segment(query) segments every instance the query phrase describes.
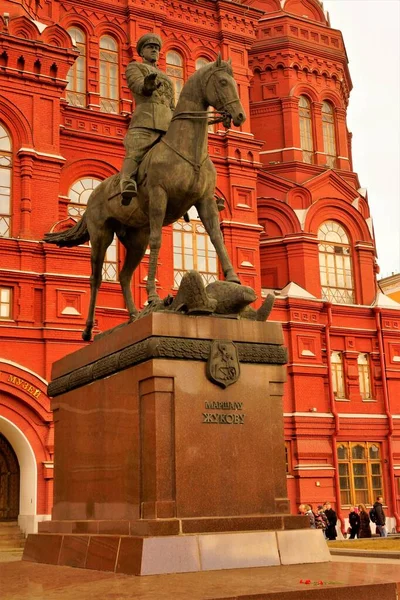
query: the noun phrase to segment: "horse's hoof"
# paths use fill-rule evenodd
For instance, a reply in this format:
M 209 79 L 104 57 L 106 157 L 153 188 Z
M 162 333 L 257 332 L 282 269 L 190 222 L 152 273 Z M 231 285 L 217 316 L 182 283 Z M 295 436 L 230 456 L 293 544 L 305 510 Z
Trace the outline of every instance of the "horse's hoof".
M 90 341 L 91 339 L 91 330 L 89 330 L 85 329 L 82 333 L 82 339 L 85 341 Z

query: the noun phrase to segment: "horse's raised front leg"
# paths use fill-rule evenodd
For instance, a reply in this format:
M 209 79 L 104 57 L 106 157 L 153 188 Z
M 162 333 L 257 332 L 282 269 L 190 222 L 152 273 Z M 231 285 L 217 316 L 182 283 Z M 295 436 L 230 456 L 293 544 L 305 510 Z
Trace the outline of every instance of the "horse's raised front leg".
M 149 212 L 150 234 L 149 238 L 150 252 L 148 276 L 146 288 L 149 302 L 158 301 L 159 297 L 156 291 L 156 275 L 159 252 L 161 246 L 162 228 L 166 211 L 168 198 L 164 188 L 158 187 L 149 190 Z
M 130 320 L 134 319 L 138 312 L 136 308 L 132 297 L 131 284 L 132 275 L 134 271 L 140 263 L 145 253 L 148 244 L 149 234 L 147 230 L 129 229 L 124 236 L 120 240 L 126 248 L 126 255 L 123 267 L 120 272 L 119 276 L 121 288 L 124 296 L 125 304 L 129 314 Z
M 113 239 L 113 231 L 105 229 L 96 229 L 95 233 L 90 231 L 91 251 L 91 269 L 90 286 L 91 292 L 89 310 L 85 328 L 82 334 L 82 339 L 85 341 L 90 341 L 94 324 L 94 318 L 97 295 L 102 279 L 102 271 L 103 263 L 106 251 Z
M 239 278 L 234 269 L 226 249 L 220 227 L 218 206 L 213 198 L 201 200 L 195 205 L 198 211 L 199 216 L 205 228 L 216 251 L 221 264 L 225 279 L 228 281 L 240 284 Z

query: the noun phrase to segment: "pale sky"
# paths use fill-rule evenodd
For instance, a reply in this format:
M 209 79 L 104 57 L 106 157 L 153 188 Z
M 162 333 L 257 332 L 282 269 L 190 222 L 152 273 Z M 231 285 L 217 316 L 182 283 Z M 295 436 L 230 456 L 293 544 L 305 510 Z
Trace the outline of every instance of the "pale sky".
M 323 4 L 330 16 L 331 26 L 342 31 L 349 61 L 349 68 L 353 84 L 348 111 L 348 128 L 353 134 L 353 169 L 358 173 L 361 187 L 367 188 L 369 203 L 374 225 L 380 271 L 379 279 L 400 271 L 400 63 L 400 0 L 324 0 Z

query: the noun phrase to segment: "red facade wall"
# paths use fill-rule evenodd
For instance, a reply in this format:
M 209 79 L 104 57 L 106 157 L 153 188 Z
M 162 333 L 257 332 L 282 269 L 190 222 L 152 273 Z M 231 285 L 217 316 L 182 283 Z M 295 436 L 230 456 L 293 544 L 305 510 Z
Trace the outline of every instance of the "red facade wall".
M 9 18 L 0 17 L 0 122 L 10 133 L 13 149 L 11 238 L 0 238 L 0 286 L 13 289 L 12 320 L 0 320 L 0 359 L 14 363 L 17 375 L 27 381 L 27 370 L 49 381 L 52 362 L 83 346 L 81 336 L 89 301 L 90 248 L 59 249 L 42 244 L 43 233 L 67 220 L 69 186 L 82 177 L 105 178 L 119 171 L 124 152 L 122 142 L 133 106 L 123 70 L 136 53 L 135 42 L 145 31 L 157 31 L 165 41 L 159 65 L 164 69 L 167 50 L 177 50 L 184 56 L 185 78 L 195 71 L 196 58 L 231 57 L 241 99 L 249 117 L 243 127 L 226 132 L 221 128 L 209 135 L 209 151 L 218 172 L 218 194 L 226 199 L 220 222 L 228 251 L 243 283 L 254 287 L 260 297 L 262 289 L 275 289 L 277 297 L 272 319 L 282 321 L 290 357 L 285 395 L 285 432 L 289 455 L 288 489 L 294 512 L 298 503 L 332 501 L 342 516 L 335 445 L 343 440 L 381 443 L 385 499 L 392 517 L 399 509 L 400 440 L 399 429 L 400 365 L 399 312 L 394 305 L 373 306 L 377 295 L 375 245 L 368 204 L 352 166 L 351 137 L 346 124 L 346 111 L 352 86 L 342 34 L 331 27 L 318 0 L 269 0 L 176 2 L 125 0 L 101 3 L 95 10 L 78 1 L 73 4 L 45 0 L 34 15 L 31 3 L 0 0 L 0 14 L 9 13 Z M 38 514 L 49 514 L 51 492 L 49 463 L 52 459 L 49 400 L 41 390 L 45 411 L 34 417 L 25 391 L 18 400 L 0 376 L 0 415 L 12 420 L 27 433 L 38 463 Z M 350 240 L 356 304 L 331 304 L 321 300 L 318 242 L 318 228 L 328 219 L 343 225 Z M 99 112 L 99 38 L 108 33 L 119 43 L 120 98 L 118 115 Z M 87 36 L 87 108 L 75 108 L 66 102 L 66 76 L 78 53 L 65 29 L 78 25 Z M 127 318 L 118 282 L 103 282 L 98 299 L 96 331 L 109 329 Z M 301 148 L 298 105 L 300 95 L 307 95 L 313 106 L 314 163 L 304 163 Z M 166 227 L 159 261 L 158 282 L 160 295 L 174 294 L 172 230 Z M 324 151 L 322 103 L 328 100 L 334 108 L 337 157 L 335 169 L 328 168 Z M 329 359 L 331 350 L 343 352 L 348 399 L 339 403 L 332 395 Z M 373 401 L 361 401 L 355 353 L 370 354 Z M 147 256 L 133 278 L 134 301 L 141 307 L 146 303 Z M 75 314 L 62 312 L 72 304 Z M 125 255 L 120 247 L 119 263 Z

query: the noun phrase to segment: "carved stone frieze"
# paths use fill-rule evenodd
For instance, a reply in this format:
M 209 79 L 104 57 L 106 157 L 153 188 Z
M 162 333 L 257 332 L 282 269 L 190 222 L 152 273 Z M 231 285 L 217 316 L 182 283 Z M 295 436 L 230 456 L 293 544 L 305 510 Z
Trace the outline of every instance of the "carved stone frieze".
M 203 340 L 187 338 L 161 337 L 152 337 L 134 344 L 122 350 L 100 359 L 89 365 L 78 369 L 71 373 L 53 380 L 48 387 L 49 396 L 54 397 L 85 385 L 151 359 L 163 359 L 192 360 L 206 362 L 209 358 L 212 340 Z M 235 343 L 240 363 L 265 364 L 285 365 L 287 361 L 287 352 L 285 347 L 275 344 L 240 343 Z

